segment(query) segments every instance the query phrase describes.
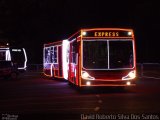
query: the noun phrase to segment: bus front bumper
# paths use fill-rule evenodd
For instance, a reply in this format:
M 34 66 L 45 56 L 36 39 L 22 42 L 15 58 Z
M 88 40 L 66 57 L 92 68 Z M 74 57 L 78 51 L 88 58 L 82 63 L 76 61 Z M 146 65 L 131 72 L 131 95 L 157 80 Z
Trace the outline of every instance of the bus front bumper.
M 118 86 L 116 87 L 121 86 L 136 86 L 136 80 L 135 79 L 133 80 L 83 80 L 82 78 L 81 85 L 82 86 Z

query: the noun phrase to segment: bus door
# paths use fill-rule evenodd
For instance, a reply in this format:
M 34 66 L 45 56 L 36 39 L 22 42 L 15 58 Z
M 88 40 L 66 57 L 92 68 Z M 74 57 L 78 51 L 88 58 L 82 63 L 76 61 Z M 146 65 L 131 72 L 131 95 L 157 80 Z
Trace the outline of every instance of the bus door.
M 61 77 L 63 76 L 62 65 L 62 46 L 58 46 L 58 58 L 59 68 L 58 72 L 59 70 L 58 76 Z
M 70 44 L 70 58 L 69 71 L 69 75 L 70 77 L 69 78 L 71 82 L 77 85 L 78 85 L 78 75 L 77 77 L 78 71 L 78 55 L 77 48 L 78 50 L 77 46 L 77 42 L 75 40 L 74 42 Z
M 21 71 L 22 69 L 22 71 L 26 69 L 27 58 L 25 49 L 23 48 L 18 48 L 20 49 L 15 48 L 11 48 L 11 59 L 14 64 L 17 65 L 18 69 Z

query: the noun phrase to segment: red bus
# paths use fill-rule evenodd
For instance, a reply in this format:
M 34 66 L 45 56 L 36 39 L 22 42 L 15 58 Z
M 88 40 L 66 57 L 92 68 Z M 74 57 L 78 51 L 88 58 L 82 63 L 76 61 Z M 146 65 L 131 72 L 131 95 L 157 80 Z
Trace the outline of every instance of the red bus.
M 43 60 L 44 74 L 48 76 L 57 78 L 61 78 L 65 79 L 74 84 L 80 87 L 87 86 L 131 86 L 135 85 L 136 77 L 136 58 L 135 41 L 134 34 L 132 29 L 112 28 L 95 28 L 93 29 L 82 29 L 77 32 L 70 37 L 68 39 L 52 43 L 44 44 L 43 56 Z

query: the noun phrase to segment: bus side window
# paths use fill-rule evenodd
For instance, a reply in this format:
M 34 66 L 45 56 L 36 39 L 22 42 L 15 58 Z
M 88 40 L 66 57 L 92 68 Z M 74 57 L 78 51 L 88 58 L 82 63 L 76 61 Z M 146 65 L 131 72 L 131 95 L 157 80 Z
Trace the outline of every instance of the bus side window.
M 77 41 L 73 42 L 72 47 L 72 52 L 71 50 L 72 58 L 71 56 L 72 60 L 71 58 L 72 61 L 70 62 L 77 64 L 76 62 L 77 60 L 76 61 L 77 57 L 77 42 L 75 42 Z
M 51 54 L 50 57 L 51 63 L 55 62 L 54 61 L 54 56 L 53 58 L 54 52 L 54 48 L 55 47 L 51 46 L 50 53 Z
M 54 58 L 54 63 L 55 63 L 59 62 L 57 60 L 57 46 L 54 46 L 54 53 L 53 57 L 54 55 L 53 60 Z
M 45 63 L 50 63 L 50 48 L 45 48 Z

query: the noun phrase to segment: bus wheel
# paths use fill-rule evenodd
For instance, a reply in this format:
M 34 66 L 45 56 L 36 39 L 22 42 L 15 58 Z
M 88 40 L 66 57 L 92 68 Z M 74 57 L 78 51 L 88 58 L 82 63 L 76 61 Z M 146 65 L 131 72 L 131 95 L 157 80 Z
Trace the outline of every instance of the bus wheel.
M 12 72 L 10 76 L 10 78 L 14 80 L 17 79 L 17 75 L 18 76 L 16 72 Z
M 72 84 L 68 79 L 68 84 L 69 86 L 73 86 L 73 82 Z

